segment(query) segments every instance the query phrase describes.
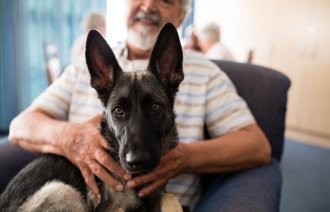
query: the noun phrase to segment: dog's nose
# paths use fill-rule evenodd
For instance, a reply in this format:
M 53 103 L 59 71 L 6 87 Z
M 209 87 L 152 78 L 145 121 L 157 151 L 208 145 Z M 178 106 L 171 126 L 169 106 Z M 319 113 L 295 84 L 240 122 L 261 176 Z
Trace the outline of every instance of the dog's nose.
M 133 152 L 131 151 L 126 154 L 126 161 L 131 168 L 136 169 L 146 169 L 148 166 L 150 162 L 150 156 L 148 153 L 144 152 Z

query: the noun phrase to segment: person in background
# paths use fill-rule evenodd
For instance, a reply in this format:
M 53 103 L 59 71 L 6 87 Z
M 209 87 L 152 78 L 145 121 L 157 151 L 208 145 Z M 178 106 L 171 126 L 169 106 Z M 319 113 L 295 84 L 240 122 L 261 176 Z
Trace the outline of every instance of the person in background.
M 201 49 L 201 51 L 207 58 L 215 60 L 234 60 L 233 56 L 231 52 L 221 41 L 221 35 L 220 28 L 218 24 L 212 22 L 205 25 L 199 30 L 198 34 L 198 38 L 199 46 Z
M 85 52 L 85 47 L 86 43 L 87 35 L 90 29 L 95 29 L 101 33 L 104 37 L 106 34 L 106 21 L 105 17 L 103 13 L 99 11 L 94 10 L 87 13 L 86 13 L 81 22 L 81 27 L 82 33 L 75 41 L 72 46 L 71 51 L 71 61 L 76 60 L 81 54 Z
M 261 202 L 258 198 L 250 200 L 246 193 L 259 194 L 260 198 L 276 189 L 268 182 L 269 176 L 268 168 L 275 166 L 271 161 L 271 149 L 267 139 L 253 117 L 246 103 L 237 93 L 235 87 L 224 72 L 219 69 L 217 65 L 208 60 L 203 55 L 197 56 L 186 53 L 184 57 L 183 68 L 185 79 L 180 85 L 175 104 L 176 121 L 179 137 L 179 144 L 162 157 L 161 162 L 157 168 L 151 172 L 137 177 L 132 176 L 124 171 L 107 153 L 106 149 L 110 148 L 100 134 L 97 126 L 101 118 L 103 110 L 102 104 L 98 99 L 94 89 L 89 86 L 90 79 L 85 61 L 69 65 L 60 77 L 45 91 L 24 111 L 13 120 L 10 126 L 9 138 L 13 144 L 30 151 L 42 153 L 52 153 L 66 157 L 79 168 L 87 184 L 95 194 L 99 193 L 95 180 L 95 175 L 116 190 L 121 191 L 126 188 L 139 188 L 138 195 L 142 198 L 159 188 L 166 186 L 167 191 L 177 196 L 181 204 L 197 211 L 244 211 L 252 205 L 263 211 L 276 211 L 278 200 L 264 198 Z M 125 45 L 113 50 L 123 71 L 134 71 L 146 68 L 155 41 L 161 28 L 165 23 L 170 22 L 178 28 L 184 19 L 189 4 L 189 0 L 173 0 L 169 1 L 155 0 L 125 0 L 126 24 L 128 35 Z M 244 173 L 236 178 L 219 178 L 215 181 L 222 185 L 210 187 L 210 193 L 201 199 L 200 173 Z M 226 182 L 236 182 L 248 178 L 250 183 L 230 188 L 226 187 Z M 125 180 L 124 185 L 108 173 L 111 172 Z M 204 125 L 212 138 L 206 139 L 204 133 Z M 9 154 L 15 160 L 17 155 Z M 220 196 L 227 201 L 219 201 Z M 209 195 L 217 197 L 209 199 Z
M 183 43 L 183 50 L 188 51 L 192 51 L 201 52 L 201 49 L 198 42 L 198 38 L 194 26 L 190 25 L 191 26 L 188 26 L 185 32 L 186 36 L 186 38 Z

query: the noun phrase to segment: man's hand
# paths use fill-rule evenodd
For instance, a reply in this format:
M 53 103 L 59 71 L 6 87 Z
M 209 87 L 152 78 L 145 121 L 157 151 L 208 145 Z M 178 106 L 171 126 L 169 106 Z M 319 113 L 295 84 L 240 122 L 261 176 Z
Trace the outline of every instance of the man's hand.
M 128 181 L 127 184 L 128 188 L 132 188 L 149 183 L 151 184 L 139 191 L 139 197 L 149 196 L 149 194 L 165 185 L 169 180 L 175 177 L 186 170 L 188 166 L 187 161 L 187 144 L 178 143 L 178 145 L 173 149 L 169 151 L 164 155 L 162 157 L 160 163 L 157 168 L 148 174 L 139 176 Z
M 125 174 L 125 172 L 109 155 L 105 150 L 110 148 L 100 133 L 97 127 L 102 117 L 101 115 L 96 115 L 84 123 L 70 124 L 64 131 L 63 140 L 61 144 L 63 155 L 67 158 L 79 168 L 84 178 L 86 183 L 90 188 L 94 194 L 99 195 L 99 191 L 94 176 L 95 175 L 108 185 L 119 191 L 123 190 L 123 185 L 109 174 L 108 171 L 124 179 L 130 179 L 130 175 Z M 70 138 L 68 140 L 64 138 Z

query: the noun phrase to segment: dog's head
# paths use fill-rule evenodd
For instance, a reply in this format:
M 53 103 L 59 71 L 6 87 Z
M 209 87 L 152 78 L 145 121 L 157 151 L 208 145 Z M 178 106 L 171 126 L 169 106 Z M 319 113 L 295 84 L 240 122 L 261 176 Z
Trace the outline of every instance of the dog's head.
M 91 78 L 91 85 L 96 91 L 105 108 L 105 118 L 102 124 L 102 132 L 109 143 L 112 149 L 116 154 L 112 156 L 119 160 L 123 168 L 128 171 L 134 173 L 151 170 L 159 164 L 160 158 L 165 151 L 174 147 L 177 141 L 177 134 L 175 126 L 175 119 L 173 108 L 175 95 L 181 82 L 184 77 L 182 69 L 182 50 L 179 38 L 175 27 L 171 24 L 166 24 L 160 32 L 152 52 L 147 69 L 131 73 L 127 72 L 123 72 L 114 55 L 110 47 L 101 35 L 95 30 L 90 31 L 87 39 L 86 50 L 86 60 Z

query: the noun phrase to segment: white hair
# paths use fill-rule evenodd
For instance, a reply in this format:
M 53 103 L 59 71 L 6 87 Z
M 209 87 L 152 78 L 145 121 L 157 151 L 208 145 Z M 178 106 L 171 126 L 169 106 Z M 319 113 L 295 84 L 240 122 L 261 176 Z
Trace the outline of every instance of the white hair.
M 206 39 L 211 40 L 217 42 L 220 40 L 220 28 L 218 24 L 212 22 L 207 24 L 202 27 L 198 34 L 201 39 Z
M 157 34 L 153 34 L 149 33 L 148 29 L 147 29 L 144 27 L 140 27 L 139 30 L 139 32 L 134 31 L 133 29 L 129 29 L 127 36 L 127 42 L 133 44 L 134 44 L 134 46 L 142 50 L 147 50 L 152 49 L 155 43 L 157 38 Z

